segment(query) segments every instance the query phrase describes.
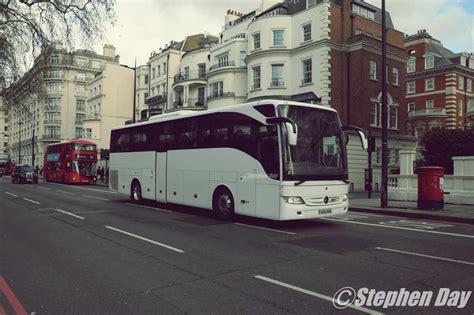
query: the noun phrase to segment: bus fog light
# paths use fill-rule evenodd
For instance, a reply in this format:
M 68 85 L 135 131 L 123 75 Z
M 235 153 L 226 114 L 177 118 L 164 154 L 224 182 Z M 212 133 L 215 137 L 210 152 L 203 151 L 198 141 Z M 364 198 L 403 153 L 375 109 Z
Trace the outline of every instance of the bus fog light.
M 287 197 L 283 197 L 284 201 L 290 204 L 304 204 L 304 202 L 302 198 L 297 196 L 291 196 Z

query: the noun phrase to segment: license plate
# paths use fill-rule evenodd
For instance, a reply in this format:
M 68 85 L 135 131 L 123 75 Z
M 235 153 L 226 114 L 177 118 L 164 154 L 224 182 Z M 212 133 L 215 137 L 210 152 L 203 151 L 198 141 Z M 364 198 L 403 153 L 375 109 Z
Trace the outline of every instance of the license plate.
M 322 209 L 318 211 L 319 215 L 331 214 L 332 213 L 332 209 Z

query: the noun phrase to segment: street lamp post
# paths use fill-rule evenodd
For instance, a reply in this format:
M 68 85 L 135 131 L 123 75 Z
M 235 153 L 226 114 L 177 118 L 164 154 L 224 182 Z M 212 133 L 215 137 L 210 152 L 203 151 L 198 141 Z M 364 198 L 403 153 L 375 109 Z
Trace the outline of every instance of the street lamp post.
M 32 134 L 32 166 L 34 169 L 35 165 L 35 130 L 33 127 Z
M 388 125 L 387 116 L 387 102 L 386 69 L 386 41 L 385 0 L 382 0 L 382 81 L 381 79 L 382 85 L 382 158 L 381 181 L 382 185 L 381 196 L 381 208 L 386 208 L 388 205 L 388 191 L 387 193 L 388 185 L 388 136 L 387 123 Z
M 20 120 L 18 123 L 19 127 L 20 125 L 19 130 L 19 137 L 18 154 L 18 165 L 21 165 L 21 125 L 23 124 Z

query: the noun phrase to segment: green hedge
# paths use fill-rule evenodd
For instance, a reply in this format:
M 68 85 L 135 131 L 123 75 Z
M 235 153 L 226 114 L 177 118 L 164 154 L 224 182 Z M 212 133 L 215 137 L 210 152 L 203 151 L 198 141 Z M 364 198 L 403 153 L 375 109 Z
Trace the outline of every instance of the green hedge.
M 422 139 L 423 151 L 423 164 L 426 166 L 441 166 L 445 168 L 445 174 L 453 174 L 453 164 L 452 157 L 459 156 L 474 156 L 474 129 L 460 130 L 462 129 L 433 129 L 425 134 Z

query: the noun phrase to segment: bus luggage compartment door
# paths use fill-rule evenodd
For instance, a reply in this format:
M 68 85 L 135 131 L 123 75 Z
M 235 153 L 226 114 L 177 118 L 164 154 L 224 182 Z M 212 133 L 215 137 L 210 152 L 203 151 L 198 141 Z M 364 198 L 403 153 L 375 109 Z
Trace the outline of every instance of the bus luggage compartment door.
M 167 201 L 166 196 L 166 189 L 167 167 L 167 152 L 157 152 L 156 155 L 156 176 L 155 174 L 156 182 L 156 201 L 162 202 L 166 202 Z

